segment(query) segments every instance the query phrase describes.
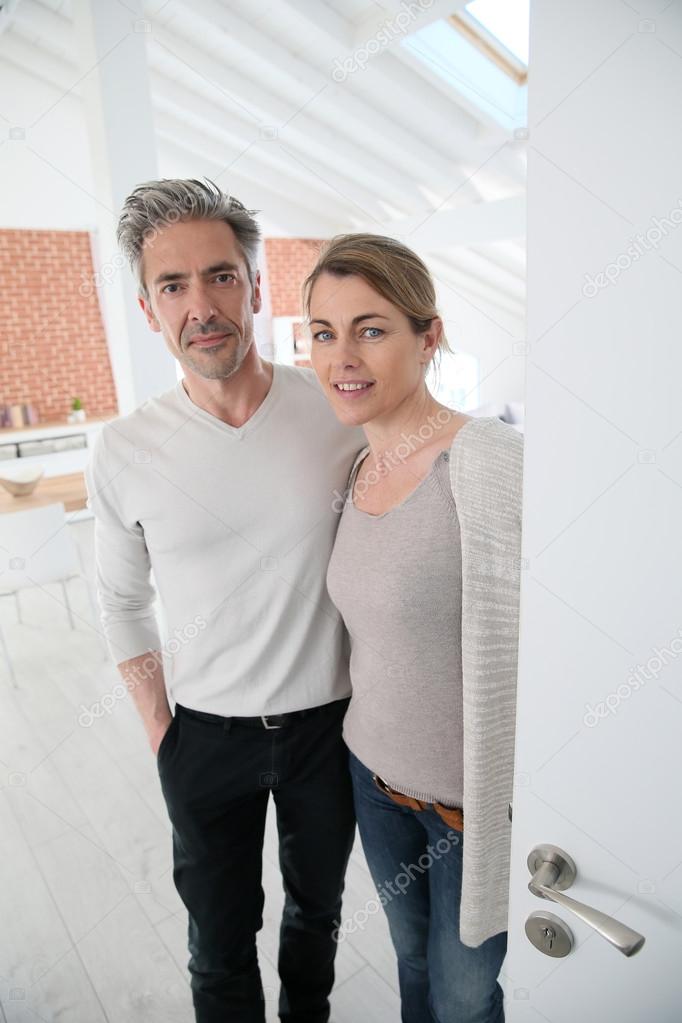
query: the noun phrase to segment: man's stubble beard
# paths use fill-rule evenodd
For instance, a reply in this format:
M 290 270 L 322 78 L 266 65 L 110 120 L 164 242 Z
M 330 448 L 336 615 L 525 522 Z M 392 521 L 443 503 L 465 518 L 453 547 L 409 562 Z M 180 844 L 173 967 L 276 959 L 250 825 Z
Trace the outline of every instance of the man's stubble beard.
M 181 365 L 197 375 L 205 379 L 227 379 L 234 375 L 240 368 L 254 340 L 254 335 L 252 331 L 249 338 L 238 338 L 235 344 L 234 335 L 224 343 L 224 348 L 220 348 L 214 355 L 207 358 L 193 358 L 190 345 L 188 349 L 182 350 L 179 359 Z

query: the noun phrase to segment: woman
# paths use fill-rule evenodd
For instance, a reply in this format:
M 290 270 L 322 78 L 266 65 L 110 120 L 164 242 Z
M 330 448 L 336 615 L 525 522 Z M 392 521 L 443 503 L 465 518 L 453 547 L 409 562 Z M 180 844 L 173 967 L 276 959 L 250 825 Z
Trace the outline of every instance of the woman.
M 392 239 L 364 233 L 332 238 L 304 284 L 304 305 L 312 333 L 311 362 L 341 422 L 363 426 L 368 443 L 352 468 L 327 579 L 330 596 L 343 617 L 350 637 L 352 697 L 344 723 L 359 829 L 369 867 L 386 912 L 398 962 L 403 1023 L 499 1023 L 504 1019 L 502 989 L 496 980 L 506 951 L 510 816 L 512 783 L 521 516 L 522 440 L 517 431 L 494 417 L 475 418 L 443 406 L 428 391 L 424 377 L 435 354 L 447 348 L 430 273 L 414 252 Z

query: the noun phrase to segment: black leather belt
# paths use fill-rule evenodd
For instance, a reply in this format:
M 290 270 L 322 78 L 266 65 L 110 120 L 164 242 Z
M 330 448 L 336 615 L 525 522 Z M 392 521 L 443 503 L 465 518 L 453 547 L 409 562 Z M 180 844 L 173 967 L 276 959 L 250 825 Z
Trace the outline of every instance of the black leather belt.
M 254 716 L 224 716 L 196 710 L 176 703 L 175 710 L 183 716 L 187 716 L 226 728 L 236 725 L 270 730 L 286 727 L 307 716 L 339 708 L 342 704 L 347 705 L 349 697 L 320 706 L 281 714 L 274 714 Z

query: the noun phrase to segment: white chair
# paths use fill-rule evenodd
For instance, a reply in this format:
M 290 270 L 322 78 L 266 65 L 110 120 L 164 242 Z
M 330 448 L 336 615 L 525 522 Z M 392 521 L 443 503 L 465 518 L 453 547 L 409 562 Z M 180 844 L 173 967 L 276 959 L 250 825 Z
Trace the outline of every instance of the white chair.
M 106 645 L 102 638 L 97 607 L 89 580 L 82 564 L 80 551 L 70 532 L 63 502 L 0 515 L 0 596 L 15 595 L 18 623 L 23 622 L 18 592 L 31 587 L 59 583 L 62 589 L 64 606 L 71 629 L 76 627 L 66 583 L 75 578 L 81 578 L 85 584 L 97 633 L 106 655 Z M 14 688 L 18 687 L 6 640 L 0 626 L 0 642 Z

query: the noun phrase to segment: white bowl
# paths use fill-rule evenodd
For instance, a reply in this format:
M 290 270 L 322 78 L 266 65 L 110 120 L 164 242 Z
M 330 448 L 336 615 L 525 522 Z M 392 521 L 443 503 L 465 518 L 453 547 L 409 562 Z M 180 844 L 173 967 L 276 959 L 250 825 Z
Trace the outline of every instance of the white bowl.
M 15 467 L 10 470 L 0 470 L 0 483 L 12 496 L 26 496 L 32 493 L 45 472 L 44 465 L 35 465 L 28 467 Z

